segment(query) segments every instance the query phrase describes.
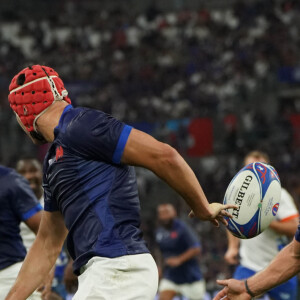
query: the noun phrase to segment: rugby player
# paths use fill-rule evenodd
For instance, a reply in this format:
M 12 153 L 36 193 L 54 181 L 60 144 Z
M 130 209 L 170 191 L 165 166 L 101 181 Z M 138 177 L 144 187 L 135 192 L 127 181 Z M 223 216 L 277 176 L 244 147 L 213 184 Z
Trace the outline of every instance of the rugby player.
M 16 166 L 16 171 L 28 180 L 31 188 L 42 207 L 44 206 L 43 192 L 42 185 L 42 168 L 39 161 L 36 159 L 26 158 L 22 158 L 17 161 Z M 20 233 L 25 247 L 28 252 L 34 241 L 36 236 L 26 225 L 22 222 L 20 226 Z
M 159 288 L 159 300 L 171 300 L 177 295 L 181 295 L 191 300 L 200 300 L 204 299 L 205 291 L 205 282 L 202 275 L 197 258 L 201 251 L 200 242 L 195 232 L 186 224 L 177 218 L 176 210 L 172 204 L 160 204 L 157 209 L 158 216 L 158 220 L 161 226 L 156 230 L 156 241 L 159 246 L 163 259 L 162 265 L 163 271 L 163 277 L 160 281 Z
M 0 244 L 0 300 L 4 300 L 11 287 L 13 286 L 26 254 L 26 250 L 23 244 L 20 234 L 20 223 L 23 221 L 33 232 L 37 233 L 41 218 L 42 213 L 41 212 L 42 208 L 32 191 L 27 181 L 20 175 L 12 169 L 0 166 Z M 39 294 L 36 293 L 29 298 L 31 300 L 41 299 Z
M 122 300 L 131 299 L 152 300 L 156 294 L 158 283 L 158 274 L 156 265 L 145 244 L 140 229 L 140 208 L 135 174 L 133 166 L 141 166 L 149 169 L 165 181 L 184 198 L 192 210 L 191 215 L 211 222 L 218 227 L 219 222 L 226 223 L 223 217 L 229 215 L 225 209 L 231 206 L 214 203 L 209 204 L 196 177 L 191 169 L 179 154 L 171 147 L 154 139 L 154 138 L 127 125 L 100 111 L 86 108 L 73 108 L 63 83 L 56 72 L 50 67 L 35 65 L 24 69 L 14 77 L 9 87 L 9 101 L 20 125 L 35 143 L 40 144 L 52 142 L 44 161 L 44 173 L 43 180 L 45 209 L 37 237 L 26 258 L 15 284 L 8 295 L 6 300 L 25 299 L 38 287 L 53 266 L 65 239 L 68 235 L 67 244 L 69 252 L 74 261 L 73 267 L 75 274 L 79 275 L 79 287 L 73 300 L 96 299 Z
M 238 253 L 240 257 L 240 263 L 237 267 L 233 276 L 236 279 L 245 279 L 264 269 L 280 251 L 280 250 L 286 246 L 297 230 L 299 214 L 295 204 L 290 194 L 282 187 L 280 206 L 276 218 L 265 231 L 255 238 L 247 240 L 240 240 L 227 231 L 228 240 L 229 242 L 228 249 L 225 255 L 225 260 L 230 264 L 238 264 Z M 287 282 L 266 293 L 271 299 L 278 300 L 295 300 L 297 297 L 297 288 L 298 282 L 297 277 L 293 277 Z M 251 163 L 258 162 L 269 163 L 269 158 L 266 153 L 259 151 L 252 151 L 245 157 L 244 164 L 247 165 Z

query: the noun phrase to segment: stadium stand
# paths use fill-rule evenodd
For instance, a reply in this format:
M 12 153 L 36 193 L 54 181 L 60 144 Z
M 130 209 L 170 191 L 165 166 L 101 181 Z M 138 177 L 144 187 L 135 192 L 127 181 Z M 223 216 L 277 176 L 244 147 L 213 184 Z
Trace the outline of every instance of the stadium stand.
M 268 151 L 284 183 L 299 205 L 300 189 L 299 173 L 300 119 L 299 85 L 300 40 L 299 1 L 288 0 L 222 1 L 157 1 L 157 7 L 150 1 L 120 1 L 96 1 L 88 0 L 50 1 L 11 1 L 0 2 L 0 164 L 13 165 L 20 153 L 33 153 L 42 160 L 45 148 L 34 148 L 20 130 L 15 134 L 18 126 L 8 106 L 7 96 L 9 80 L 20 67 L 35 63 L 50 65 L 57 69 L 64 80 L 75 104 L 101 109 L 173 145 L 184 155 L 195 171 L 210 201 L 221 201 L 227 185 L 231 178 L 240 167 L 243 155 L 254 147 Z M 218 231 L 207 224 L 192 221 L 203 239 L 203 255 L 200 262 L 205 273 L 208 291 L 216 290 L 215 279 L 226 277 L 232 272 L 223 262 L 223 255 L 226 250 L 223 228 Z M 149 241 L 153 241 L 152 219 L 157 203 L 163 198 L 176 204 L 184 216 L 187 211 L 178 197 L 146 171 L 138 169 L 142 204 L 146 208 L 144 229 Z

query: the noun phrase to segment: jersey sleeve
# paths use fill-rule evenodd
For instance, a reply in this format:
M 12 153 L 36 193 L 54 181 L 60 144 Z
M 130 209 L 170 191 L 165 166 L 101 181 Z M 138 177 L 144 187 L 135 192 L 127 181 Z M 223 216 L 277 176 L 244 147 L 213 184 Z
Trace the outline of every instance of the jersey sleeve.
M 300 225 L 299 223 L 298 228 L 295 235 L 295 239 L 300 243 Z
M 68 131 L 68 143 L 74 151 L 83 156 L 95 160 L 102 160 L 106 162 L 118 164 L 120 163 L 126 143 L 131 131 L 132 127 L 124 124 L 111 116 L 100 111 L 90 109 L 85 111 L 71 125 Z
M 183 231 L 183 240 L 187 247 L 188 248 L 200 247 L 200 242 L 196 234 L 188 225 L 184 224 Z
M 281 197 L 281 198 L 278 211 L 276 218 L 277 220 L 282 222 L 286 221 L 290 219 L 296 218 L 299 216 L 299 212 L 298 211 L 291 195 L 286 190 L 282 188 Z
M 46 177 L 46 176 L 44 173 L 43 180 L 44 198 L 44 210 L 49 212 L 58 211 L 59 209 L 55 200 L 53 196 L 52 198 L 52 194 L 48 183 Z
M 13 210 L 20 220 L 25 221 L 27 220 L 43 209 L 34 194 L 27 180 L 22 176 L 12 171 L 10 180 L 11 194 L 12 198 L 11 203 Z

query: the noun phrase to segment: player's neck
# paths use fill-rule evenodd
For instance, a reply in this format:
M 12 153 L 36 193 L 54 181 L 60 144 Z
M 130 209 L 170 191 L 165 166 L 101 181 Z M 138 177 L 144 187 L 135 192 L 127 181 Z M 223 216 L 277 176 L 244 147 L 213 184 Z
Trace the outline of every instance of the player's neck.
M 44 114 L 39 117 L 36 123 L 38 132 L 40 132 L 47 141 L 48 142 L 53 142 L 54 138 L 54 128 L 58 125 L 59 121 L 64 109 L 68 104 L 68 103 L 64 101 L 60 101 L 53 104 Z

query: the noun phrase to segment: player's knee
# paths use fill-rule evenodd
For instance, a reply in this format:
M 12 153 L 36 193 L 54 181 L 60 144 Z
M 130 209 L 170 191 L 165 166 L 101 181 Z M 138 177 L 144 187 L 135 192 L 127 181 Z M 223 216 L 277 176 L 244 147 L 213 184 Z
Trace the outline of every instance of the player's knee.
M 159 300 L 171 300 L 176 296 L 176 292 L 174 291 L 164 291 L 160 293 Z

